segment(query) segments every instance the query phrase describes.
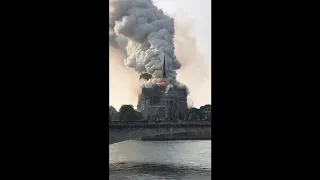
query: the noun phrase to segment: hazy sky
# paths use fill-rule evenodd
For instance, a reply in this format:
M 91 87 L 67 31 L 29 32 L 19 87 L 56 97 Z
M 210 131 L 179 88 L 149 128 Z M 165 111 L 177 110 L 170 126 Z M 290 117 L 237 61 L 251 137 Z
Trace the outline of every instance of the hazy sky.
M 211 0 L 154 0 L 154 4 L 165 12 L 172 14 L 178 13 L 178 16 L 183 13 L 182 18 L 187 21 L 191 20 L 194 24 L 194 29 L 197 42 L 198 51 L 205 57 L 205 60 L 211 63 Z
M 211 104 L 211 0 L 154 0 L 154 4 L 161 9 L 167 14 L 175 19 L 175 28 L 176 32 L 175 37 L 176 56 L 182 64 L 181 69 L 177 71 L 177 79 L 183 83 L 186 84 L 190 91 L 187 102 L 195 107 L 199 107 L 206 104 Z M 114 50 L 110 50 L 110 105 L 113 105 L 118 111 L 122 104 L 131 104 L 136 107 L 138 98 L 139 88 L 139 75 L 130 68 L 125 68 L 123 61 L 124 57 L 122 57 Z

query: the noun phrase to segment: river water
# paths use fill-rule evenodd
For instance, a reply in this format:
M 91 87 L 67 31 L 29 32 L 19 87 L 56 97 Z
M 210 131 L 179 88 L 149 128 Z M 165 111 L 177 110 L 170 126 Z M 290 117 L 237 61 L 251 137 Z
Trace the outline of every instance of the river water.
M 207 180 L 211 179 L 211 140 L 195 140 L 173 141 L 130 141 L 132 140 L 109 145 L 109 178 L 112 180 L 166 180 L 170 179 L 173 180 Z

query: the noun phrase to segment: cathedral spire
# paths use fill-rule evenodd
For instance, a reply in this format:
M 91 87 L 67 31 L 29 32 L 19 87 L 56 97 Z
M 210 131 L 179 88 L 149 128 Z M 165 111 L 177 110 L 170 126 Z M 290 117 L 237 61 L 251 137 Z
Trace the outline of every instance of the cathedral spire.
M 165 60 L 165 51 L 164 53 L 164 59 L 163 66 L 163 70 L 162 74 L 163 78 L 166 78 L 166 73 Z

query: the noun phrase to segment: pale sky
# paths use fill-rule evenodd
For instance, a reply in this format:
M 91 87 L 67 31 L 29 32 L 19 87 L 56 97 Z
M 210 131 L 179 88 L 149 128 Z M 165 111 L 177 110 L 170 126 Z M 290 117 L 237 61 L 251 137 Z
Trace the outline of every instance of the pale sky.
M 205 58 L 205 60 L 211 63 L 211 0 L 154 0 L 154 4 L 165 12 L 172 14 L 183 12 L 184 14 L 182 18 L 187 21 L 193 21 L 194 25 L 195 33 L 196 38 L 197 36 L 197 44 L 198 50 Z
M 203 105 L 207 104 L 211 104 L 211 0 L 154 0 L 154 4 L 159 8 L 163 10 L 166 14 L 175 19 L 175 28 L 176 32 L 175 37 L 176 56 L 182 64 L 181 69 L 177 71 L 177 80 L 178 80 L 187 85 L 190 91 L 188 98 L 188 104 L 198 108 Z M 131 104 L 136 108 L 138 98 L 139 86 L 139 74 L 128 68 L 123 65 L 123 57 L 119 57 L 114 51 L 110 52 L 110 105 L 112 105 L 118 110 L 122 104 Z

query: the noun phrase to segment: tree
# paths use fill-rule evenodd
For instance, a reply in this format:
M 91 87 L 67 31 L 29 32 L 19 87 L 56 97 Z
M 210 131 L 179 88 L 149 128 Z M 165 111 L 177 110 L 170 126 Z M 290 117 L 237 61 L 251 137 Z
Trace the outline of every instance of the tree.
M 191 114 L 195 114 L 197 116 L 201 117 L 201 110 L 196 108 L 190 108 L 192 109 L 188 109 L 186 116 L 188 120 L 191 118 L 189 118 Z
M 188 119 L 188 120 L 193 121 L 197 121 L 199 117 L 199 116 L 194 113 L 192 113 L 192 115 L 191 113 Z
M 143 118 L 141 113 L 133 109 L 133 106 L 132 108 L 127 106 L 125 106 L 122 110 L 121 112 L 121 107 L 120 110 L 120 115 L 121 113 L 122 112 L 123 112 L 123 119 L 121 120 L 125 121 L 128 121 L 139 120 Z
M 124 116 L 123 120 L 126 121 L 130 121 L 135 120 L 135 116 L 136 116 L 134 109 L 133 111 L 129 111 L 124 114 Z
M 205 105 L 200 107 L 200 109 L 202 113 L 201 118 L 207 120 L 211 120 L 211 109 L 211 105 L 207 104 Z M 209 110 L 210 112 L 206 112 Z
M 133 117 L 135 117 L 135 113 L 134 113 L 135 111 L 132 105 L 123 105 L 120 107 L 119 114 L 119 119 L 120 121 L 124 121 L 124 118 L 125 116 L 128 112 L 132 114 L 130 114 L 126 116 L 131 116 L 132 119 L 136 119 Z
M 141 113 L 137 111 L 135 111 L 135 116 L 137 121 L 138 120 L 143 119 L 143 117 Z
M 116 117 L 118 112 L 117 111 L 113 106 L 109 106 L 109 121 L 115 120 L 115 116 Z

